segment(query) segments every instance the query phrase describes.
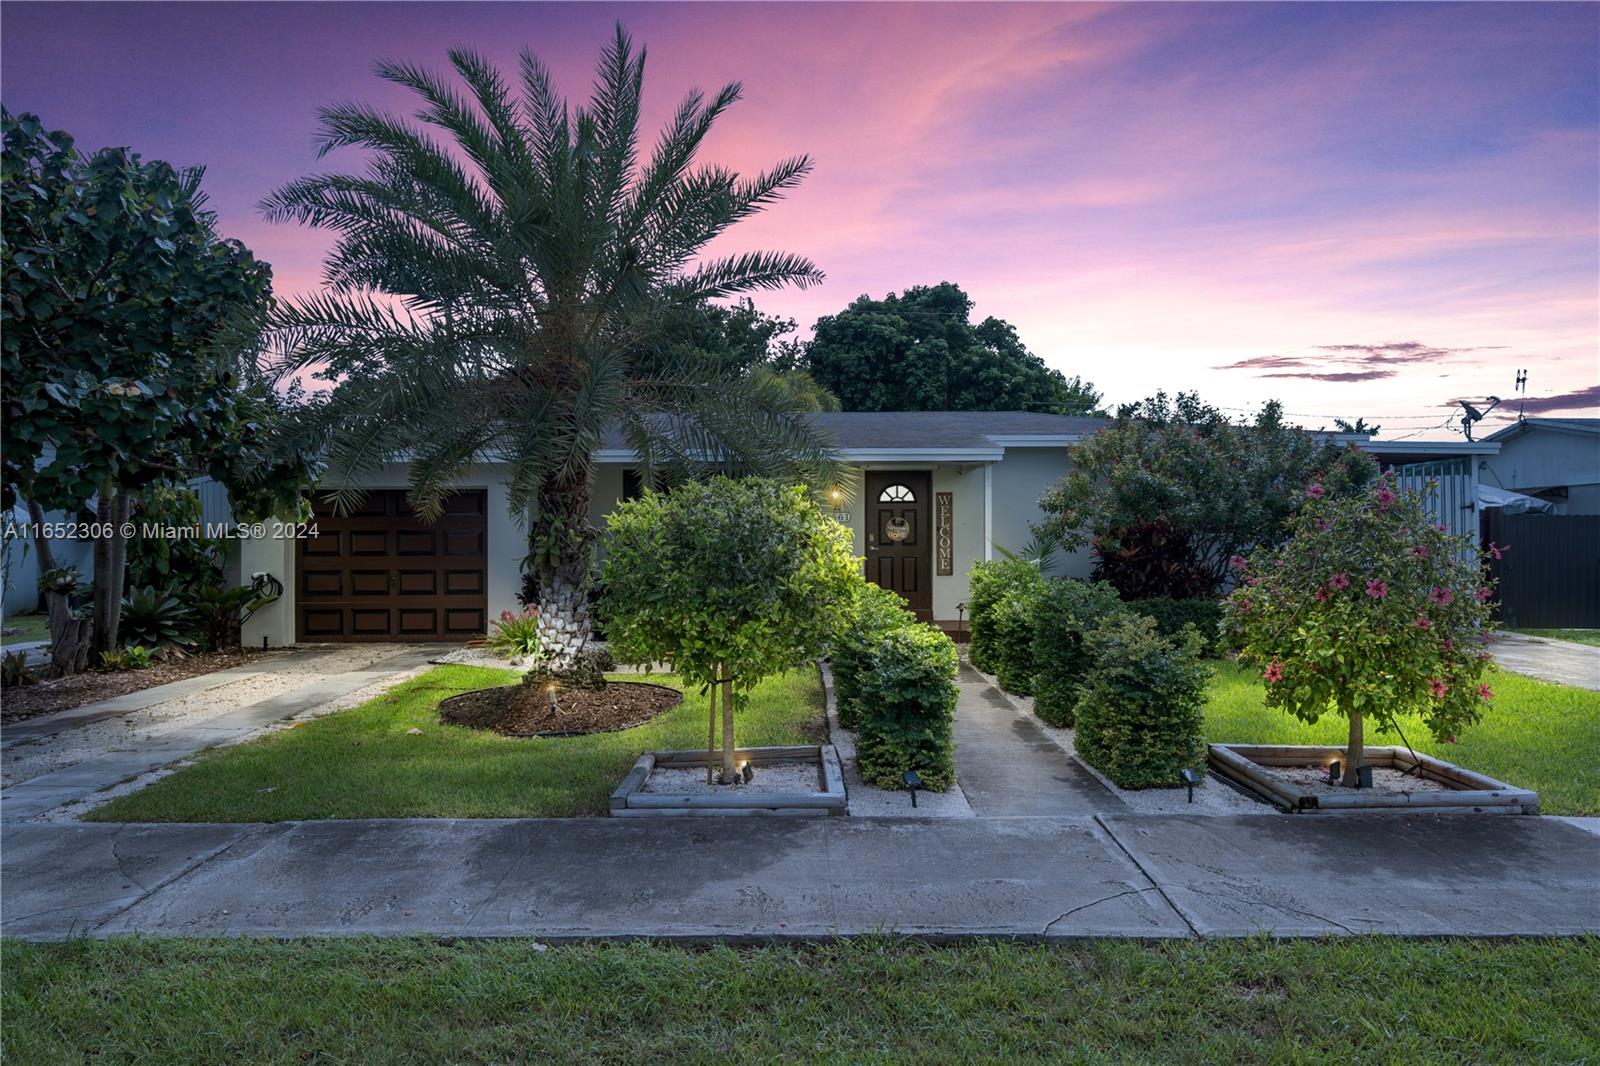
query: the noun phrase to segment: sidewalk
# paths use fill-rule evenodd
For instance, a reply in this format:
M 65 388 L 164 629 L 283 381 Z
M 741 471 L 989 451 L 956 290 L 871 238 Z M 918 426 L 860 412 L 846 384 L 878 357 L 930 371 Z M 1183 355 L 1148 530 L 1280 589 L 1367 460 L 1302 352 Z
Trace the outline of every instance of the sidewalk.
M 1557 935 L 1600 931 L 1600 837 L 1555 818 L 1446 816 L 1340 817 L 1105 815 L 1087 818 L 799 819 L 610 820 L 606 819 L 325 821 L 255 825 L 33 824 L 0 826 L 4 862 L 0 933 L 36 939 L 129 934 L 197 936 L 428 935 L 762 940 L 820 938 L 888 930 L 931 937 L 1004 936 L 1057 940 L 1087 937 L 1310 936 L 1362 932 L 1407 935 Z

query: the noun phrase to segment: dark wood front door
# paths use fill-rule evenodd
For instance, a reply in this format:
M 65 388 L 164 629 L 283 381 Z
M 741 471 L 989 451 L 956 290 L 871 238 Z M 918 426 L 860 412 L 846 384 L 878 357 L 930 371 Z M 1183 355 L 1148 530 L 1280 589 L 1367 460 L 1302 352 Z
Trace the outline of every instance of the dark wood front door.
M 869 471 L 865 479 L 866 565 L 868 578 L 883 587 L 899 593 L 920 619 L 931 620 L 931 475 L 925 471 Z
M 352 514 L 335 515 L 327 501 L 315 501 L 317 537 L 301 539 L 297 545 L 296 629 L 298 641 L 461 641 L 485 634 L 487 621 L 486 570 L 487 557 L 486 492 L 462 491 L 446 500 L 444 513 L 435 523 L 424 523 L 410 508 L 404 490 L 376 490 Z

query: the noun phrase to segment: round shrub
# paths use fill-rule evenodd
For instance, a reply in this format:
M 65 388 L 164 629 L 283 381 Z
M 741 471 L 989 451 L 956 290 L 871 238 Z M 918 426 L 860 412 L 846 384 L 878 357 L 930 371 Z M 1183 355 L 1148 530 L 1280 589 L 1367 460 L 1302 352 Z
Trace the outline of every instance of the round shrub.
M 1186 768 L 1203 771 L 1206 758 L 1203 724 L 1204 696 L 1209 673 L 1198 657 L 1198 639 L 1191 635 L 1182 642 L 1163 638 L 1156 631 L 1154 621 L 1144 616 L 1116 615 L 1089 636 L 1089 651 L 1095 660 L 1076 711 L 1078 754 L 1122 788 L 1135 789 L 1180 786 L 1179 772 Z
M 1185 628 L 1192 625 L 1202 639 L 1202 655 L 1217 656 L 1224 652 L 1224 642 L 1220 632 L 1223 615 L 1222 601 L 1206 597 L 1177 598 L 1155 597 L 1127 601 L 1128 608 L 1155 621 L 1158 632 L 1164 637 L 1175 638 L 1180 636 Z
M 1076 705 L 1093 662 L 1085 637 L 1109 618 L 1127 611 L 1113 586 L 1104 582 L 1088 582 L 1066 578 L 1049 581 L 1036 604 L 1033 637 L 1033 654 L 1036 667 L 1034 709 L 1039 718 L 1051 725 L 1065 728 L 1074 725 Z
M 888 632 L 915 623 L 915 618 L 897 593 L 861 579 L 842 631 L 834 640 L 829 659 L 834 681 L 837 711 L 841 728 L 854 731 L 858 728 L 862 695 L 861 680 L 876 646 Z
M 902 775 L 909 770 L 917 772 L 924 788 L 941 791 L 955 782 L 953 723 L 957 692 L 953 682 L 958 668 L 958 653 L 952 640 L 937 628 L 922 624 L 903 625 L 882 635 L 873 648 L 861 677 L 860 729 L 857 746 L 858 766 L 864 781 L 885 789 L 903 788 Z
M 1035 563 L 1020 558 L 976 563 L 970 571 L 968 604 L 971 630 L 969 655 L 974 666 L 986 672 L 995 672 L 998 665 L 999 638 L 995 628 L 995 610 L 1013 588 L 1042 584 L 1044 579 Z
M 1022 696 L 1033 695 L 1035 674 L 1034 633 L 1038 605 L 1046 593 L 1047 581 L 1041 576 L 1038 581 L 1021 582 L 1011 587 L 990 613 L 993 640 L 990 657 L 997 679 L 1004 690 Z

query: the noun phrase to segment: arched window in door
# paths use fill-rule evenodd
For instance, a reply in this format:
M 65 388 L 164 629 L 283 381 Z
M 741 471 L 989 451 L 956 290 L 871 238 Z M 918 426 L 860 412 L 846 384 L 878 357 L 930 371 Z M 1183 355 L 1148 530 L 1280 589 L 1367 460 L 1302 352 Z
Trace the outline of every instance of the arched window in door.
M 885 487 L 879 494 L 878 503 L 915 503 L 915 497 L 912 491 L 905 485 L 896 483 Z

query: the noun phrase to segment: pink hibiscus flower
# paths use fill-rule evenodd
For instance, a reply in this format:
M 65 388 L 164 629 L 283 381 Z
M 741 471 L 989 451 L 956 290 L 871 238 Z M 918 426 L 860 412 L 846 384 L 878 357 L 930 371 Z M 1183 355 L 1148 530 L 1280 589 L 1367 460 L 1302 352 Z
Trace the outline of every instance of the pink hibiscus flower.
M 1388 587 L 1386 582 L 1378 579 L 1370 579 L 1366 584 L 1365 590 L 1367 595 L 1375 599 L 1382 599 L 1386 597 L 1388 592 Z
M 1314 499 L 1319 499 L 1323 497 L 1326 491 L 1320 483 L 1312 483 L 1307 490 L 1307 494 Z
M 1432 624 L 1428 618 L 1422 616 L 1418 616 L 1415 621 L 1416 627 L 1423 631 L 1427 631 L 1431 630 Z
M 1495 560 L 1501 560 L 1505 551 L 1509 549 L 1509 545 L 1502 546 L 1492 541 L 1487 549 Z
M 1235 554 L 1230 558 L 1229 563 L 1232 568 L 1237 571 L 1244 571 L 1246 564 L 1246 559 L 1241 555 Z
M 1486 684 L 1480 684 L 1478 690 L 1478 694 L 1481 699 L 1490 700 L 1494 698 L 1494 694 L 1490 687 Z
M 1488 586 L 1478 588 L 1475 595 L 1479 602 L 1485 602 L 1492 597 L 1492 591 Z
M 1428 602 L 1440 605 L 1448 605 L 1454 601 L 1454 594 L 1449 588 L 1437 586 L 1433 588 L 1428 597 Z
M 1454 650 L 1455 644 L 1453 640 L 1449 639 L 1446 639 L 1441 642 L 1441 650 L 1448 653 Z
M 1274 660 L 1263 673 L 1263 677 L 1267 682 L 1272 683 L 1282 680 L 1284 673 L 1282 664 L 1278 660 Z
M 1410 557 L 1425 559 L 1429 556 L 1429 549 L 1423 545 L 1415 545 L 1410 550 Z
M 1330 597 L 1326 586 L 1319 586 L 1314 594 L 1314 599 L 1320 603 L 1327 603 Z
M 1330 587 L 1337 591 L 1350 587 L 1350 578 L 1344 572 L 1340 572 L 1333 575 L 1329 582 Z
M 1448 691 L 1448 687 L 1444 681 L 1437 679 L 1429 679 L 1428 686 L 1433 697 L 1437 699 L 1443 698 Z
M 1386 486 L 1381 488 L 1377 496 L 1378 501 L 1381 508 L 1386 508 L 1393 504 L 1397 498 L 1396 494 Z

